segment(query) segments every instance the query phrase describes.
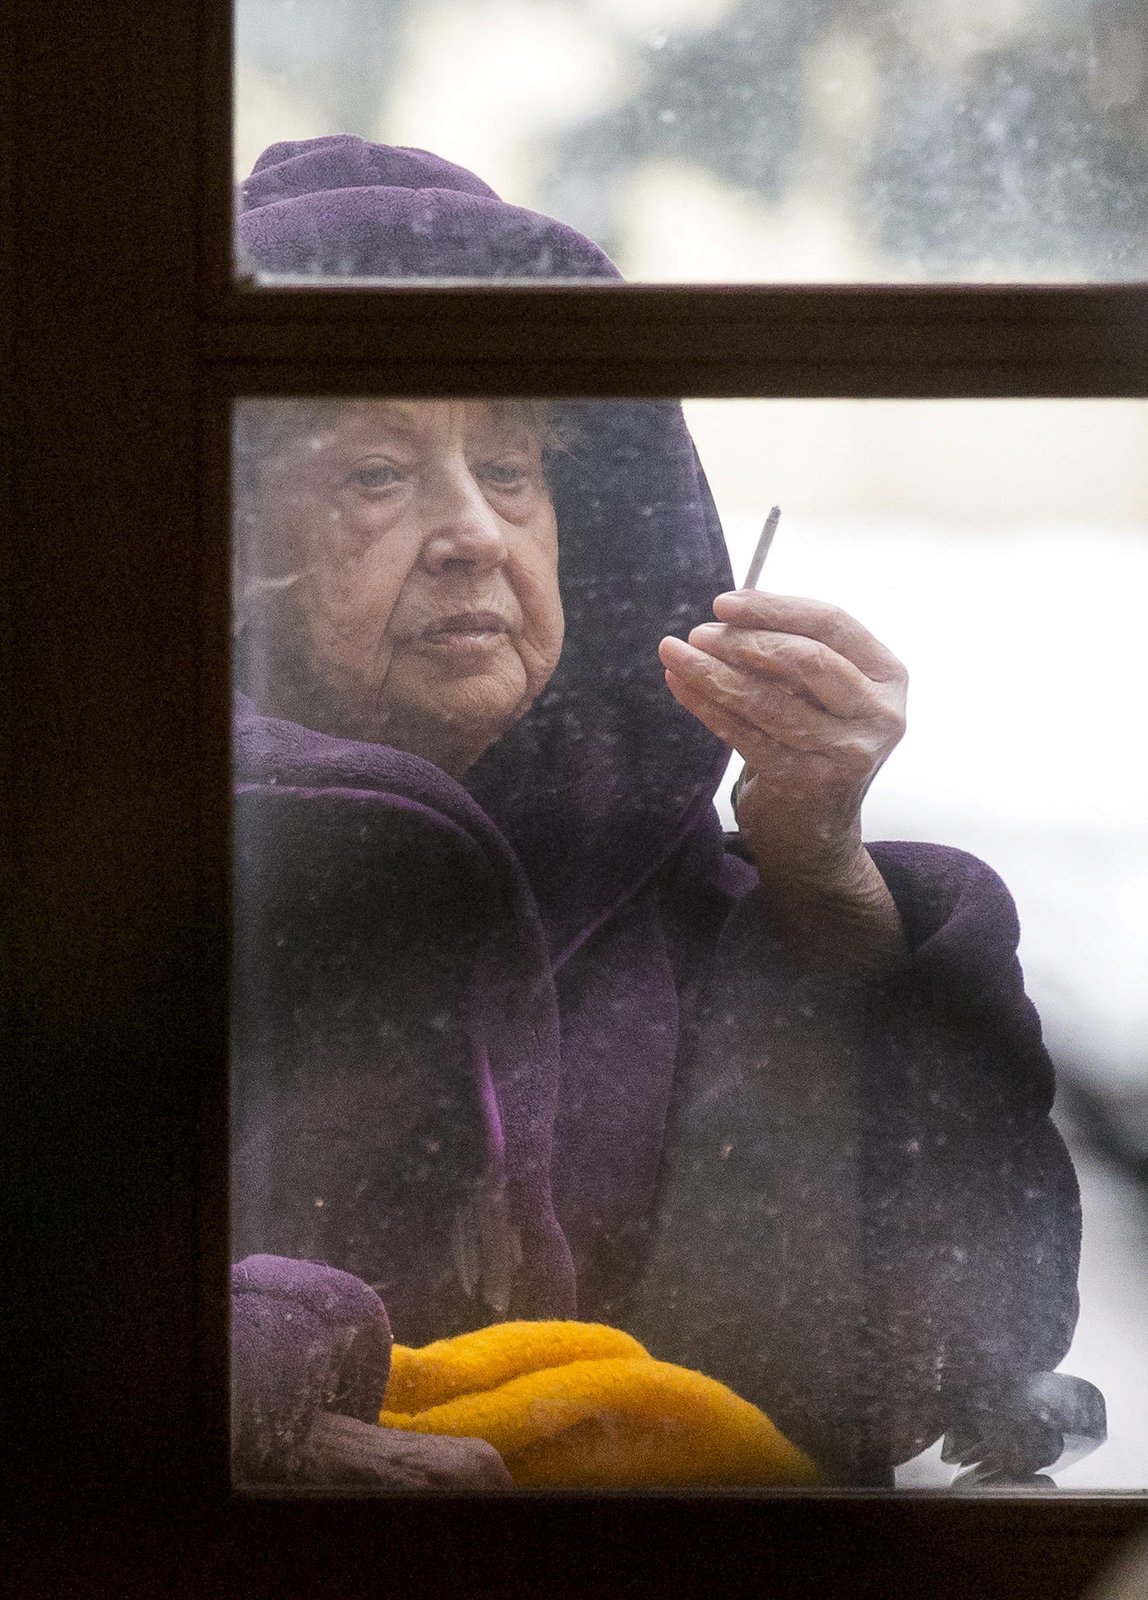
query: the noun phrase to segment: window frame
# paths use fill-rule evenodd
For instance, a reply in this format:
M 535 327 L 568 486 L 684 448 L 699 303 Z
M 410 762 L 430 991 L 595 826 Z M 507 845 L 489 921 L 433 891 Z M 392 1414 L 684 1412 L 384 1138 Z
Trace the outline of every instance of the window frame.
M 576 286 L 249 290 L 230 281 L 230 8 L 222 0 L 100 1 L 74 11 L 19 7 L 1 111 L 14 161 L 4 165 L 6 336 L 4 494 L 11 519 L 3 591 L 11 661 L 8 758 L 16 843 L 9 960 L 13 1110 L 9 1136 L 21 1281 L 15 1327 L 32 1369 L 15 1405 L 22 1457 L 11 1562 L 26 1591 L 106 1594 L 276 1594 L 416 1592 L 432 1569 L 502 1593 L 757 1593 L 764 1574 L 778 1590 L 891 1595 L 933 1584 L 947 1594 L 1073 1596 L 1144 1516 L 1142 1498 L 1078 1493 L 976 1499 L 950 1494 L 555 1495 L 488 1500 L 232 1496 L 227 1483 L 226 1266 L 228 803 L 227 401 L 254 393 L 540 394 L 849 397 L 1148 397 L 1148 287 L 885 287 Z

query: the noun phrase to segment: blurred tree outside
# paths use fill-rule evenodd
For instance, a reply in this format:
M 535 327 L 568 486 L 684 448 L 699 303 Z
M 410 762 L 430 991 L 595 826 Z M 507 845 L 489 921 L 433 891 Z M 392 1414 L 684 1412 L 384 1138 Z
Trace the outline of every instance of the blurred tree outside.
M 1135 0 L 894 0 L 468 0 L 238 0 L 236 162 L 241 176 L 268 142 L 338 132 L 423 146 L 476 169 L 508 199 L 558 216 L 597 240 L 630 276 L 648 278 L 862 280 L 1135 279 L 1148 273 L 1148 11 Z

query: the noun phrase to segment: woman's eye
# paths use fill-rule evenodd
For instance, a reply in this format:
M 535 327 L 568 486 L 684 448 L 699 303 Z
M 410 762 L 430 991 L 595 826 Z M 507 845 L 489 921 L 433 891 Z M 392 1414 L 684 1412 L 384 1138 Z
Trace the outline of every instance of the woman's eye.
M 512 462 L 490 462 L 482 465 L 479 470 L 480 475 L 498 488 L 517 489 L 525 486 L 530 480 L 530 475 L 522 464 Z
M 380 490 L 388 488 L 399 482 L 401 475 L 395 467 L 382 463 L 361 467 L 352 473 L 349 480 L 354 486 L 367 490 Z

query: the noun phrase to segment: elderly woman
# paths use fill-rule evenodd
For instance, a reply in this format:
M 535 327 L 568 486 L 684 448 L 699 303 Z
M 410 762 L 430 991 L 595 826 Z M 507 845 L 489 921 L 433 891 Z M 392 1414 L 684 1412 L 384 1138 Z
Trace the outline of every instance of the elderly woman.
M 932 846 L 863 844 L 860 803 L 903 727 L 904 669 L 858 622 L 822 602 L 734 590 L 714 510 L 678 408 L 666 404 L 333 400 L 246 403 L 237 413 L 237 905 L 234 1111 L 234 1361 L 236 1470 L 245 1478 L 302 1476 L 319 1413 L 373 1419 L 386 1381 L 390 1334 L 411 1345 L 500 1319 L 580 1316 L 636 1331 L 656 1356 L 703 1370 L 759 1405 L 838 1482 L 885 1481 L 892 1466 L 1066 1351 L 1074 1321 L 1079 1209 L 1071 1167 L 1048 1118 L 1053 1079 L 1016 961 L 1016 916 L 999 879 L 970 856 Z M 240 239 L 252 262 L 267 271 L 505 277 L 614 275 L 597 249 L 562 225 L 503 204 L 475 178 L 430 156 L 339 138 L 273 148 L 244 187 Z M 746 761 L 736 836 L 723 838 L 712 801 L 732 746 Z

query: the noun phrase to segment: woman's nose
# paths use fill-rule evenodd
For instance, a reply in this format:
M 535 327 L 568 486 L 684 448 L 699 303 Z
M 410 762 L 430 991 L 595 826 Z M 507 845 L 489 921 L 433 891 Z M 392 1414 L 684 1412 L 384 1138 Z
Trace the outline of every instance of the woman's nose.
M 423 546 L 423 563 L 430 571 L 441 571 L 456 563 L 481 569 L 496 567 L 505 560 L 507 551 L 504 525 L 484 496 L 480 486 L 467 470 L 452 473 L 429 489 L 424 502 L 425 536 Z

